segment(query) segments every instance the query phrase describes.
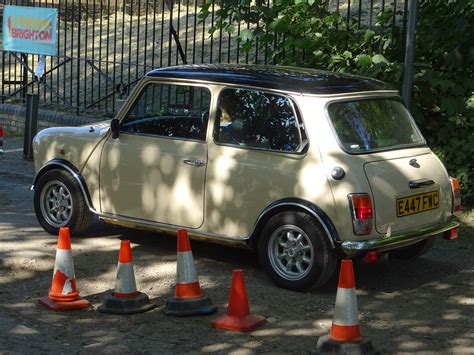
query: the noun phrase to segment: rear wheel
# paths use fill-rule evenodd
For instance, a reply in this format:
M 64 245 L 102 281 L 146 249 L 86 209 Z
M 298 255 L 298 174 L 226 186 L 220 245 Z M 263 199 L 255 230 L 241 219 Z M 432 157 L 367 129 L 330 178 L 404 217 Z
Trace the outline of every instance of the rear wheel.
M 310 216 L 301 212 L 282 212 L 272 217 L 266 224 L 261 235 L 258 248 L 260 259 L 267 273 L 278 286 L 295 291 L 304 291 L 324 285 L 334 273 L 337 265 L 337 255 L 330 245 L 326 235 L 319 224 Z
M 39 178 L 35 187 L 34 200 L 34 204 L 36 216 L 41 226 L 49 233 L 57 235 L 60 227 L 69 227 L 71 235 L 79 234 L 89 225 L 92 215 L 88 208 L 78 182 L 73 177 L 69 172 L 63 170 L 55 169 L 47 172 Z

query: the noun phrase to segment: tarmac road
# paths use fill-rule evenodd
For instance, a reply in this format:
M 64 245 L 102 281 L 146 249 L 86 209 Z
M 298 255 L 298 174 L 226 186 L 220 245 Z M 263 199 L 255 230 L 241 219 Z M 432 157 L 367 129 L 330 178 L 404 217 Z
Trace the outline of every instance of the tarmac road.
M 338 280 L 333 280 L 324 289 L 306 293 L 291 292 L 275 287 L 261 270 L 254 254 L 246 251 L 192 241 L 195 263 L 202 289 L 218 307 L 218 315 L 224 314 L 228 300 L 231 272 L 236 268 L 244 269 L 251 311 L 267 317 L 267 324 L 254 332 L 245 334 L 213 329 L 210 322 L 217 316 L 182 318 L 166 317 L 161 313 L 166 299 L 173 297 L 176 265 L 175 237 L 122 229 L 95 222 L 86 236 L 73 239 L 73 251 L 76 276 L 80 294 L 92 302 L 94 308 L 60 313 L 49 312 L 37 304 L 37 299 L 49 291 L 54 263 L 56 238 L 43 231 L 34 217 L 31 193 L 28 188 L 34 174 L 32 162 L 22 159 L 22 139 L 6 139 L 5 146 L 6 154 L 0 157 L 0 353 L 151 353 L 287 353 L 304 354 L 315 348 L 318 337 L 329 332 Z M 449 242 L 440 239 L 433 250 L 417 260 L 405 262 L 396 260 L 370 265 L 355 262 L 357 292 L 362 333 L 383 353 L 474 353 L 474 266 L 472 260 L 474 249 L 472 241 L 462 235 L 473 235 L 473 224 L 463 227 L 460 239 Z M 114 288 L 119 239 L 132 240 L 135 274 L 139 290 L 146 293 L 158 304 L 158 308 L 147 313 L 130 316 L 103 315 L 94 310 L 102 303 L 103 296 Z

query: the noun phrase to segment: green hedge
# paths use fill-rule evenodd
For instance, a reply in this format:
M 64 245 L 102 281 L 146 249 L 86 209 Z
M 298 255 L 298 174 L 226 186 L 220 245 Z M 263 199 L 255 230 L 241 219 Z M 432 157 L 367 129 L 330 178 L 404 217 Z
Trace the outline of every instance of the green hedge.
M 459 1 L 427 0 L 420 2 L 420 12 L 417 27 L 416 58 L 412 107 L 415 118 L 431 147 L 444 163 L 449 172 L 460 179 L 462 191 L 463 204 L 474 204 L 474 198 L 474 132 L 474 79 L 473 75 L 474 65 L 474 3 L 469 0 Z
M 355 21 L 348 22 L 339 13 L 327 11 L 326 0 L 275 0 L 272 6 L 268 7 L 268 0 L 210 0 L 202 6 L 200 17 L 205 20 L 210 14 L 209 10 L 213 3 L 219 5 L 215 17 L 215 26 L 209 30 L 210 34 L 220 29 L 234 34 L 238 23 L 245 22 L 250 25 L 248 29 L 241 30 L 239 37 L 241 49 L 250 53 L 258 41 L 259 49 L 267 45 L 271 49 L 269 55 L 277 64 L 299 66 L 353 73 L 381 79 L 401 89 L 403 69 L 403 40 L 400 27 L 392 27 L 393 12 L 389 11 L 378 13 L 376 26 L 372 29 L 359 28 Z M 470 0 L 447 1 L 443 0 L 420 0 L 417 24 L 412 112 L 429 145 L 444 163 L 450 174 L 460 179 L 464 204 L 474 204 L 473 165 L 474 138 L 473 134 L 474 116 L 474 80 L 473 76 L 474 48 L 474 3 Z

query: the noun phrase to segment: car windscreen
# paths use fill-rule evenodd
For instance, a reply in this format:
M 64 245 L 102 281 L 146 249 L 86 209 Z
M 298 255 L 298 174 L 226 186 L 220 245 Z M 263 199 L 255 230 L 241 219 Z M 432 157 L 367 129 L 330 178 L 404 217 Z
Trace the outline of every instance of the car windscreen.
M 348 153 L 363 153 L 382 150 L 394 149 L 416 145 L 425 144 L 425 141 L 405 107 L 400 101 L 393 99 L 374 98 L 358 100 L 333 102 L 329 105 L 328 111 L 331 122 L 342 146 Z

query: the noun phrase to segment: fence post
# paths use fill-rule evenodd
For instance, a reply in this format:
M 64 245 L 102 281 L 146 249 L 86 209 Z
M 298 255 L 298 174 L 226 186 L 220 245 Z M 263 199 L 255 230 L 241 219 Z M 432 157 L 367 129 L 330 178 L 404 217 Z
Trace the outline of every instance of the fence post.
M 37 94 L 27 94 L 26 101 L 27 105 L 26 106 L 25 129 L 24 135 L 24 139 L 23 158 L 31 160 L 33 157 L 32 142 L 37 130 L 38 109 L 39 95 Z
M 407 108 L 410 109 L 411 99 L 413 80 L 413 64 L 414 56 L 415 36 L 417 16 L 418 0 L 409 0 L 409 12 L 407 33 L 406 42 L 405 58 L 404 63 L 404 73 L 402 89 L 402 96 L 404 101 Z
M 23 70 L 22 75 L 22 84 L 24 88 L 22 92 L 22 97 L 25 101 L 27 95 L 27 91 L 28 75 L 28 70 L 27 72 L 28 64 L 28 55 L 26 54 L 21 54 L 22 59 L 24 63 L 24 66 L 22 66 Z

